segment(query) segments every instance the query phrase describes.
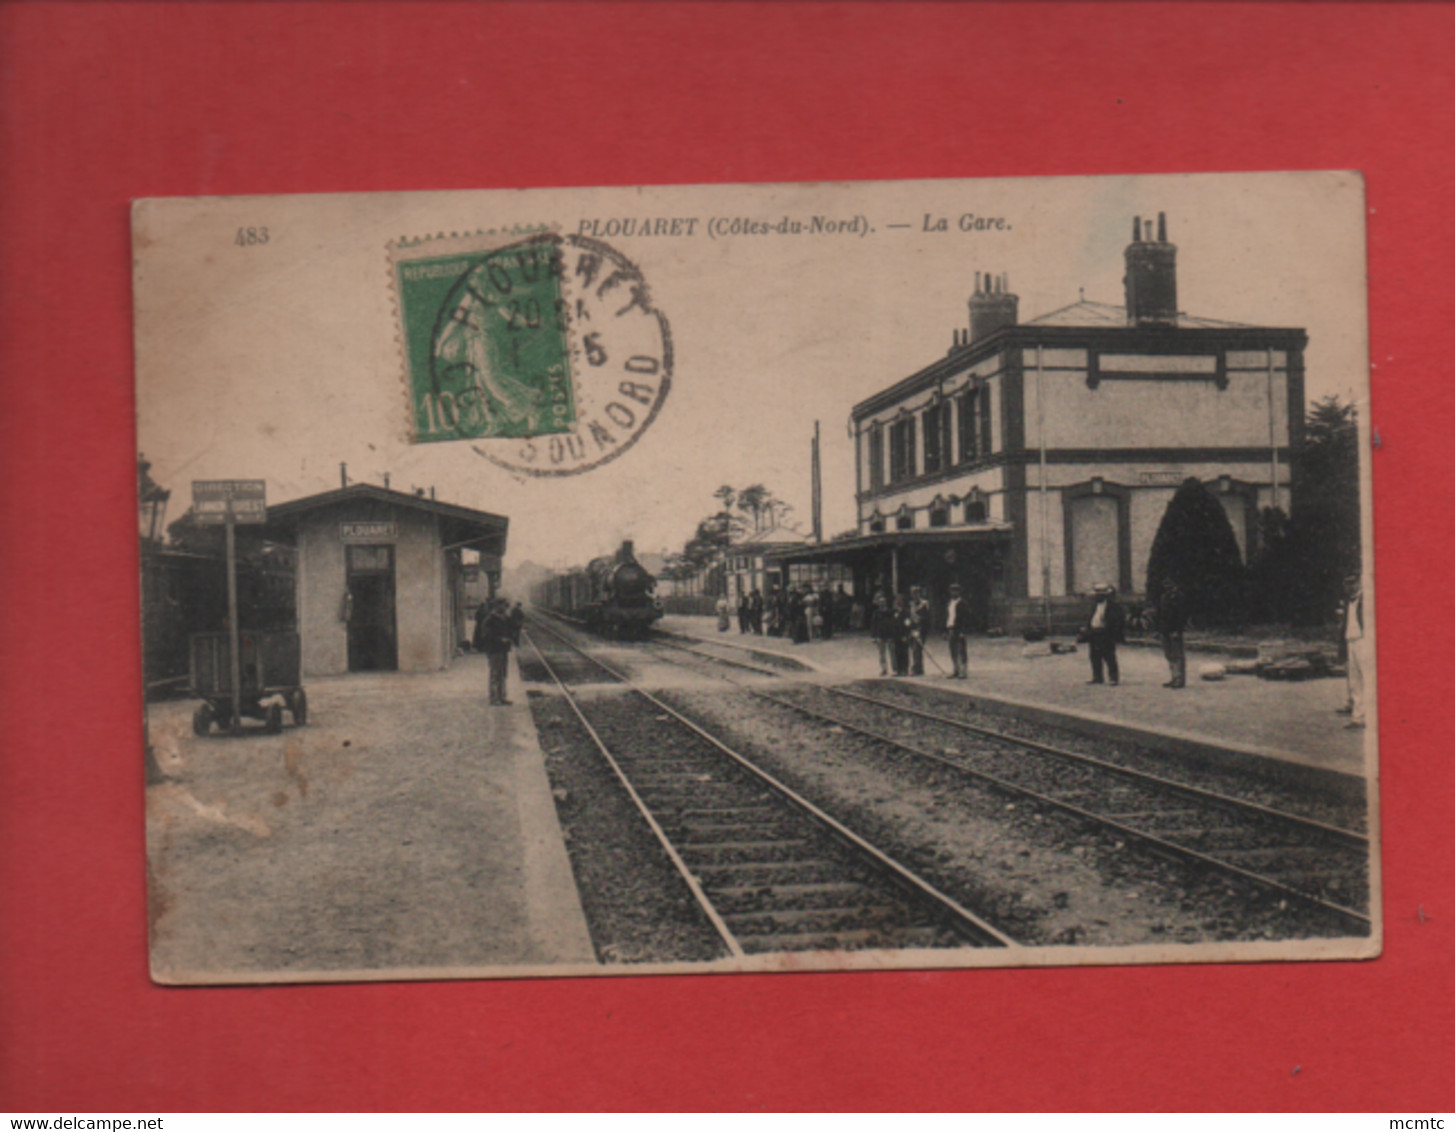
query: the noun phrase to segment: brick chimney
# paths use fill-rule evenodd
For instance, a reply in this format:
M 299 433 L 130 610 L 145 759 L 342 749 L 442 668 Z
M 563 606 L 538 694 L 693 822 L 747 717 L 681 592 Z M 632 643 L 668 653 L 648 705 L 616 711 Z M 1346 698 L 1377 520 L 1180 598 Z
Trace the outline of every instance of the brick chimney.
M 1177 326 L 1176 246 L 1168 242 L 1165 213 L 1159 212 L 1155 236 L 1151 220 L 1134 219 L 1132 241 L 1125 250 L 1126 272 L 1124 280 L 1128 324 L 1135 326 L 1152 325 Z
M 1004 274 L 996 276 L 977 272 L 975 278 L 975 291 L 968 301 L 970 322 L 968 339 L 965 344 L 973 343 L 1007 326 L 1016 325 L 1018 317 L 1018 297 L 1009 291 L 1008 276 Z

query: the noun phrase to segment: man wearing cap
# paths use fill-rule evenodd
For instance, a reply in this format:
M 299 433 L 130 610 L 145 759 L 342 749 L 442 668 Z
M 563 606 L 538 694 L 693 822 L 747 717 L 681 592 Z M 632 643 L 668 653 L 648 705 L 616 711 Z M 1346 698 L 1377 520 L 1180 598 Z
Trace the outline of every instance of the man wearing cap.
M 961 586 L 957 583 L 950 586 L 950 596 L 946 612 L 946 626 L 953 671 L 950 678 L 966 679 L 968 672 L 968 661 L 966 636 L 968 629 L 969 609 L 961 594 Z
M 514 635 L 507 603 L 502 599 L 488 599 L 481 608 L 484 612 L 477 625 L 477 646 L 486 654 L 489 668 L 489 701 L 491 705 L 508 705 L 512 702 L 506 698 L 506 689 L 509 655 Z
M 1104 582 L 1093 587 L 1093 603 L 1085 635 L 1089 647 L 1092 672 L 1091 684 L 1109 683 L 1112 687 L 1119 684 L 1119 668 L 1116 655 L 1116 644 L 1124 638 L 1125 615 L 1112 586 Z M 1104 667 L 1107 680 L 1102 679 Z

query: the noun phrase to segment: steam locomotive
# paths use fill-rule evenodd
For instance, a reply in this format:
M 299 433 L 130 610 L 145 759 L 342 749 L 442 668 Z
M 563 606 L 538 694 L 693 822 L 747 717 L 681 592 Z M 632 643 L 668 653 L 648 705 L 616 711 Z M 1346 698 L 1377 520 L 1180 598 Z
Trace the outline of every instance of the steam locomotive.
M 653 594 L 656 579 L 635 559 L 632 541 L 624 541 L 617 554 L 593 559 L 585 568 L 552 575 L 532 589 L 531 596 L 533 605 L 569 620 L 575 621 L 604 636 L 625 639 L 641 639 L 647 636 L 653 623 L 664 614 Z

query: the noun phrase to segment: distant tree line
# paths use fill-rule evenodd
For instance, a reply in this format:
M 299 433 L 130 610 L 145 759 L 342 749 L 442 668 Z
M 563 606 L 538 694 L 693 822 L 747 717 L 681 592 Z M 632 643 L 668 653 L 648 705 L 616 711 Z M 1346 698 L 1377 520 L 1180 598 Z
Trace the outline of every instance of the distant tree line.
M 699 575 L 719 567 L 732 546 L 748 542 L 781 528 L 796 529 L 791 518 L 793 507 L 776 496 L 763 484 L 755 484 L 740 490 L 725 484 L 712 493 L 720 507 L 699 521 L 693 534 L 678 553 L 669 553 L 661 576 L 671 579 L 680 579 Z

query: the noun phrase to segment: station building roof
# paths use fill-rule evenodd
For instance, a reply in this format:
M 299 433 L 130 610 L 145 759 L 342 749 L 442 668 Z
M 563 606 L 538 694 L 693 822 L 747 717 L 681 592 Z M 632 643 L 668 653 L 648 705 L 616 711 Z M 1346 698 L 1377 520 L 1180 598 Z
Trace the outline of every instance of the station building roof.
M 1126 307 L 1086 300 L 1075 303 L 1029 320 L 1018 325 L 1028 326 L 1087 327 L 1114 327 L 1125 328 L 1130 325 Z M 1177 317 L 1177 328 L 1201 328 L 1206 329 L 1237 328 L 1252 329 L 1254 325 L 1179 313 Z
M 893 406 L 905 397 L 955 375 L 1008 348 L 1039 345 L 1072 347 L 1092 345 L 1102 349 L 1134 350 L 1149 344 L 1158 351 L 1174 343 L 1189 349 L 1246 349 L 1255 348 L 1302 349 L 1307 343 L 1307 334 L 1303 329 L 1261 326 L 1177 313 L 1175 325 L 1130 325 L 1126 306 L 1082 300 L 1032 319 L 1006 324 L 983 337 L 954 347 L 945 355 L 852 406 L 851 417 L 855 421 Z
M 413 510 L 435 516 L 440 520 L 441 544 L 447 547 L 471 547 L 487 554 L 501 555 L 505 552 L 509 523 L 508 517 L 438 500 L 414 493 L 400 492 L 370 484 L 362 483 L 292 500 L 268 508 L 267 528 L 270 536 L 289 542 L 295 537 L 298 523 L 303 517 L 321 510 L 356 505 L 380 505 Z

